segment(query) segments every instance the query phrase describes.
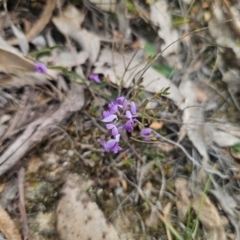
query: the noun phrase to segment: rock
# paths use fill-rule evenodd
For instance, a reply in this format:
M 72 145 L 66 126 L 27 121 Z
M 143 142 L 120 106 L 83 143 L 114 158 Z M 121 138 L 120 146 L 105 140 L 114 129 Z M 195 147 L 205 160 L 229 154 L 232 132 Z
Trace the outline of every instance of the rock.
M 59 234 L 60 239 L 63 240 L 69 239 L 74 240 L 118 240 L 120 239 L 114 227 L 108 221 L 104 216 L 102 212 L 98 207 L 96 203 L 92 201 L 88 195 L 85 191 L 90 184 L 76 175 L 71 174 L 67 177 L 67 181 L 63 189 L 63 197 L 61 198 L 57 208 L 57 230 Z

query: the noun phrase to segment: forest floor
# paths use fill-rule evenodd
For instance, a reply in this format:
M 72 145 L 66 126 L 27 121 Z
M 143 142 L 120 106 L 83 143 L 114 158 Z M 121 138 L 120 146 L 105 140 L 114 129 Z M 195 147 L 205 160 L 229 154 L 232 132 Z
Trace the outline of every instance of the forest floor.
M 191 1 L 187 0 L 169 1 L 102 0 L 64 1 L 57 0 L 31 1 L 2 1 L 0 7 L 1 14 L 0 65 L 0 239 L 17 240 L 56 240 L 107 240 L 167 240 L 176 239 L 181 240 L 202 239 L 215 240 L 240 239 L 240 129 L 239 123 L 240 100 L 240 43 L 239 4 L 234 1 L 216 0 Z

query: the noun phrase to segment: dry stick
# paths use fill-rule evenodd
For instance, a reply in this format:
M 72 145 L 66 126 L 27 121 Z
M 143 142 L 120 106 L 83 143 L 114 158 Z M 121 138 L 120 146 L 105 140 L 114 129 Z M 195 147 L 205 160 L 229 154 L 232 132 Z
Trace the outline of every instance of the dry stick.
M 191 52 L 193 48 L 192 46 L 192 42 L 190 38 L 189 40 L 189 45 L 187 51 L 187 57 L 186 61 L 184 65 L 184 68 L 188 68 L 188 63 L 190 62 L 191 56 Z M 185 23 L 186 21 L 186 19 L 195 1 L 196 0 L 193 0 L 190 5 L 186 13 L 183 12 L 184 18 Z M 184 24 L 184 28 L 187 34 L 188 32 L 189 34 L 189 24 Z M 181 9 L 181 3 L 180 3 L 181 1 L 179 0 L 179 3 Z
M 82 86 L 78 85 L 72 84 L 71 90 L 69 91 L 67 100 L 62 103 L 56 111 L 51 114 L 51 116 L 47 115 L 40 118 L 29 124 L 21 135 L 6 149 L 0 157 L 0 176 L 2 175 L 13 166 L 34 146 L 38 143 L 45 137 L 50 125 L 55 124 L 60 122 L 64 119 L 68 117 L 73 113 L 80 110 L 84 106 L 83 91 Z
M 124 73 L 122 77 L 121 82 L 124 82 L 124 78 L 127 72 L 128 71 L 129 71 L 139 66 L 137 65 L 135 66 L 130 69 L 129 68 L 131 64 L 139 50 L 139 48 L 133 55 L 130 60 L 128 64 L 127 63 L 127 67 L 126 65 L 125 68 Z M 129 92 L 126 96 L 127 99 L 129 95 Z M 125 60 L 124 56 L 124 54 L 122 54 L 123 58 Z M 125 64 L 125 62 L 124 60 L 124 66 Z
M 99 125 L 95 118 L 93 117 L 89 114 L 88 113 L 88 112 L 84 110 L 83 113 L 92 120 L 93 124 L 100 129 L 103 133 L 107 133 L 108 131 L 106 129 Z
M 130 65 L 135 57 L 139 50 L 139 49 L 136 51 L 135 52 L 131 58 L 128 64 L 126 65 L 128 66 L 125 66 L 124 75 L 123 73 L 122 80 L 121 80 L 122 82 L 124 78 L 126 74 L 126 73 L 129 69 Z M 126 60 L 124 58 L 124 53 L 122 53 L 123 59 Z M 125 61 L 124 62 L 124 66 L 125 65 Z
M 212 81 L 213 73 L 215 72 L 218 59 L 218 55 L 217 53 L 215 62 L 213 68 L 213 69 L 209 78 L 206 84 L 204 90 L 203 88 L 203 92 L 206 92 L 207 86 L 211 85 L 210 84 L 211 79 Z M 200 105 L 202 108 L 204 104 L 203 105 L 203 101 Z M 197 117 L 198 119 L 198 116 L 200 115 L 200 111 L 199 110 L 199 114 Z
M 126 202 L 130 199 L 131 195 L 133 195 L 135 191 L 138 191 L 135 189 L 127 195 L 121 202 L 118 206 L 116 210 L 112 211 L 114 212 L 109 216 L 109 219 L 112 219 L 117 211 L 118 211 L 122 208 L 123 204 L 128 203 Z
M 161 199 L 163 197 L 166 186 L 166 180 L 164 171 L 160 162 L 160 159 L 159 162 L 158 166 L 160 170 L 162 177 L 162 181 L 161 188 L 159 192 L 159 199 Z
M 169 139 L 168 139 L 165 137 L 156 132 L 157 131 L 152 130 L 153 133 L 158 137 L 164 141 L 165 141 L 171 144 L 176 146 L 182 150 L 184 152 L 188 159 L 192 161 L 193 163 L 194 164 L 199 167 L 202 167 L 187 151 L 182 145 Z M 223 179 L 229 179 L 229 176 L 225 175 L 224 175 L 218 171 L 215 171 L 210 169 L 204 168 L 208 173 L 217 175 Z M 132 137 L 130 138 L 132 139 L 139 142 L 144 142 L 146 141 L 141 141 Z M 156 143 L 154 140 L 153 142 L 149 142 L 147 143 L 151 143 L 155 144 Z
M 142 72 L 136 81 L 136 85 L 138 85 L 138 84 L 147 70 L 148 70 L 152 63 L 156 61 L 162 54 L 162 53 L 174 44 L 180 41 L 186 37 L 195 33 L 203 31 L 211 27 L 215 27 L 219 25 L 224 24 L 233 20 L 231 19 L 224 21 L 223 23 L 214 25 L 215 26 L 206 27 L 199 29 L 193 31 L 183 36 L 175 41 L 174 41 L 166 47 L 160 52 L 156 55 L 154 59 L 149 63 L 148 62 L 146 66 L 142 71 Z
M 75 153 L 78 155 L 81 160 L 85 161 L 85 160 L 82 156 L 76 149 L 74 145 L 74 142 L 69 134 L 62 128 L 58 126 L 54 125 L 50 126 L 49 125 L 49 129 L 54 128 L 56 128 L 64 133 L 64 134 L 68 139 L 70 143 L 71 147 L 71 148 L 74 152 Z
M 13 12 L 15 12 L 20 2 L 20 0 L 17 0 L 17 2 L 13 10 Z
M 53 11 L 55 7 L 55 0 L 47 0 L 46 3 L 45 7 L 40 17 L 40 18 L 34 25 L 26 35 L 26 39 L 29 41 L 30 41 L 36 37 L 45 27 L 49 22 L 51 19 Z M 19 40 L 15 38 L 7 41 L 10 45 L 15 45 L 19 44 Z
M 140 179 L 141 171 L 140 166 L 141 168 L 140 163 L 138 160 L 137 162 L 136 176 L 136 180 L 138 183 L 138 187 L 141 188 L 140 180 L 138 179 Z M 135 203 L 137 203 L 138 202 L 139 194 L 136 194 L 135 199 Z
M 182 145 L 169 139 L 168 139 L 157 132 L 153 130 L 152 131 L 153 133 L 162 140 L 169 143 L 174 145 L 181 149 L 184 152 L 188 159 L 192 161 L 193 163 L 194 164 L 199 167 L 203 167 L 187 152 L 187 151 Z M 224 175 L 218 171 L 213 170 L 205 168 L 203 169 L 207 171 L 206 172 L 217 175 L 223 179 L 228 179 L 230 178 L 226 175 Z
M 221 197 L 223 194 L 220 189 L 220 187 L 218 184 L 215 179 L 210 176 L 209 176 L 213 185 L 216 190 L 210 190 L 211 193 L 215 196 L 218 201 L 218 203 L 222 208 L 223 212 L 224 211 L 233 227 L 235 228 L 235 239 L 240 239 L 240 229 L 237 211 L 234 211 L 233 208 L 229 208 L 226 199 L 226 197 Z
M 164 210 L 163 208 L 163 212 L 166 216 L 166 219 L 169 220 L 167 216 L 168 214 L 169 216 L 169 212 L 171 209 L 170 209 L 171 207 L 172 208 L 172 203 L 170 202 L 166 204 Z M 166 226 L 165 225 L 168 240 L 173 240 L 172 237 L 171 233 L 168 227 Z M 170 203 L 170 206 L 170 207 L 168 206 Z M 168 207 L 170 208 L 168 209 Z
M 140 214 L 136 211 L 135 212 L 135 213 L 139 218 L 142 230 L 146 235 L 146 230 L 143 219 L 142 218 Z
M 18 180 L 19 198 L 19 209 L 21 216 L 23 224 L 23 240 L 30 240 L 28 224 L 26 211 L 25 206 L 24 190 L 25 176 L 25 171 L 23 167 L 18 171 Z
M 140 161 L 142 164 L 144 162 L 142 158 L 137 152 L 134 147 L 130 144 L 126 138 L 124 137 L 123 139 L 124 141 L 136 156 Z
M 158 215 L 160 219 L 165 225 L 172 233 L 174 235 L 175 235 L 178 240 L 183 240 L 183 239 L 179 234 L 174 228 L 168 220 L 164 215 L 165 214 L 161 213 L 158 209 Z M 140 189 L 137 185 L 127 178 L 127 177 L 123 172 L 122 174 L 125 178 L 129 184 L 136 188 L 138 192 L 142 199 L 148 203 L 151 207 L 152 208 L 154 208 L 154 204 L 151 203 L 149 199 L 148 200 L 141 188 Z
M 66 33 L 62 33 L 64 36 L 66 40 L 71 52 L 74 57 L 74 59 L 76 63 L 77 66 L 77 61 L 76 52 L 75 52 L 71 43 L 71 41 L 68 34 Z M 60 15 L 62 19 L 63 17 L 63 13 L 61 8 L 61 4 L 60 0 L 57 0 L 57 7 L 59 11 L 59 15 Z

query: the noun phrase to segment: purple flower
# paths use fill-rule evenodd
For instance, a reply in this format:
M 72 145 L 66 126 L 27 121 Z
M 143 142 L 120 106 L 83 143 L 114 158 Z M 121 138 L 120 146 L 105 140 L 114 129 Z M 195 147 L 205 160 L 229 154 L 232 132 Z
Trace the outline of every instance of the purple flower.
M 112 114 L 116 113 L 118 110 L 118 105 L 113 102 L 108 104 L 109 112 Z
M 122 150 L 122 149 L 118 144 L 118 143 L 120 139 L 120 134 L 118 134 L 115 139 L 110 139 L 110 140 L 106 142 L 102 140 L 99 141 L 104 151 L 108 152 L 113 151 L 115 153 L 116 153 L 120 150 Z
M 123 110 L 125 110 L 128 104 L 128 102 L 125 97 L 118 97 L 115 101 L 115 103 L 122 107 Z
M 132 132 L 133 130 L 134 121 L 132 119 L 128 120 L 123 126 L 123 129 L 125 129 L 129 132 Z
M 117 126 L 113 124 L 106 124 L 107 129 L 111 130 L 110 129 L 112 130 L 112 136 L 116 137 L 119 133 L 118 130 Z
M 118 145 L 120 137 L 119 131 L 124 129 L 128 131 L 128 132 L 132 132 L 134 127 L 134 124 L 136 121 L 137 114 L 138 108 L 135 103 L 136 102 L 128 102 L 125 97 L 121 96 L 114 99 L 116 100 L 108 104 L 108 111 L 104 111 L 103 113 L 103 117 L 102 122 L 106 122 L 106 127 L 114 138 L 107 141 L 101 140 L 98 141 L 101 145 L 104 151 L 108 152 L 113 151 L 111 152 L 117 153 L 122 148 Z M 91 74 L 89 78 L 93 77 L 94 82 L 96 80 L 94 80 L 96 76 L 99 77 L 95 74 Z M 143 136 L 147 139 L 149 135 L 148 134 Z M 115 121 L 118 120 L 118 116 L 120 116 L 120 117 L 119 121 Z
M 118 107 L 119 108 L 123 110 L 125 110 L 127 106 L 128 102 L 127 101 L 124 97 L 118 97 L 115 101 L 108 104 L 108 106 L 110 113 L 114 114 L 115 113 L 118 111 Z
M 130 111 L 128 110 L 127 109 L 125 116 L 129 119 L 135 118 L 134 117 Z
M 126 101 L 126 98 L 122 96 L 117 98 L 116 97 L 116 101 L 115 99 L 116 103 L 117 103 L 121 105 L 123 105 L 124 101 Z
M 111 122 L 116 119 L 117 119 L 117 115 L 113 114 L 108 111 L 104 111 L 103 113 L 103 117 L 104 117 L 102 120 L 102 122 Z
M 150 141 L 150 138 L 149 137 L 152 132 L 153 131 L 149 128 L 145 128 L 141 130 L 140 134 L 144 139 L 146 141 Z
M 136 115 L 136 111 L 137 113 L 138 108 L 134 102 L 131 102 L 130 105 L 131 112 L 135 117 Z
M 133 131 L 133 127 L 135 120 L 135 115 L 132 115 L 132 114 L 128 109 L 125 114 L 125 116 L 129 119 L 123 126 L 123 128 L 127 130 L 128 132 L 132 132 Z
M 46 74 L 47 72 L 47 67 L 42 63 L 35 63 L 35 68 L 36 72 Z
M 90 74 L 89 76 L 89 80 L 91 80 L 95 82 L 96 83 L 100 83 L 101 81 L 101 80 L 98 74 Z

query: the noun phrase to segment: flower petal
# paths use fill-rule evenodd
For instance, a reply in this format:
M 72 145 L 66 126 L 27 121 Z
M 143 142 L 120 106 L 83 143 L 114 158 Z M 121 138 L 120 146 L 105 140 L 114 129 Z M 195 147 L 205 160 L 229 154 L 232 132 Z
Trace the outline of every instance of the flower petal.
M 133 102 L 131 102 L 130 105 L 131 109 L 131 113 L 134 115 L 136 115 L 137 109 L 137 107 L 135 103 Z
M 103 119 L 102 118 L 102 122 L 111 122 L 116 119 L 117 119 L 117 116 L 115 115 L 110 115 L 108 116 Z
M 128 132 L 132 132 L 133 130 L 134 121 L 132 119 L 128 120 L 124 125 L 123 128 L 127 130 Z
M 118 97 L 115 102 L 120 105 L 123 105 L 124 101 L 126 101 L 126 98 L 122 96 L 120 97 Z
M 98 74 L 90 74 L 89 76 L 89 80 L 91 80 L 97 83 L 100 83 L 101 81 L 101 80 Z
M 141 130 L 140 135 L 143 137 L 149 136 L 152 132 L 152 129 L 148 128 L 145 128 Z
M 102 139 L 97 139 L 97 142 L 99 142 L 103 150 L 105 151 L 105 141 L 101 140 Z
M 116 135 L 116 138 L 115 138 L 118 143 L 120 139 L 120 134 Z
M 104 118 L 110 116 L 112 114 L 108 111 L 103 111 L 103 116 Z
M 109 152 L 114 146 L 117 142 L 116 139 L 111 139 L 105 143 L 105 151 Z
M 113 105 L 110 109 L 109 107 L 109 111 L 111 114 L 115 114 L 118 110 L 118 105 Z
M 116 127 L 112 128 L 112 136 L 116 137 L 119 133 L 118 130 L 118 129 L 119 128 Z
M 132 119 L 132 115 L 130 111 L 128 110 L 127 110 L 125 115 L 126 115 L 127 118 Z
M 123 149 L 117 144 L 113 146 L 112 151 L 115 153 L 113 154 L 119 153 L 117 152 Z
M 119 133 L 118 131 L 118 127 L 117 129 L 116 125 L 112 124 L 106 124 L 106 128 L 108 129 L 112 129 L 112 136 L 116 137 Z
M 144 137 L 144 141 L 149 141 L 152 140 L 148 137 Z
M 111 124 L 106 124 L 106 128 L 108 129 L 112 129 L 117 126 L 115 126 L 115 125 L 110 123 Z
M 128 101 L 126 100 L 125 100 L 122 105 L 123 110 L 126 110 L 128 105 Z
M 39 73 L 43 73 L 43 74 L 47 73 L 47 67 L 42 63 L 35 63 L 35 70 Z
M 114 102 L 112 102 L 108 104 L 108 108 L 110 109 L 116 105 Z

